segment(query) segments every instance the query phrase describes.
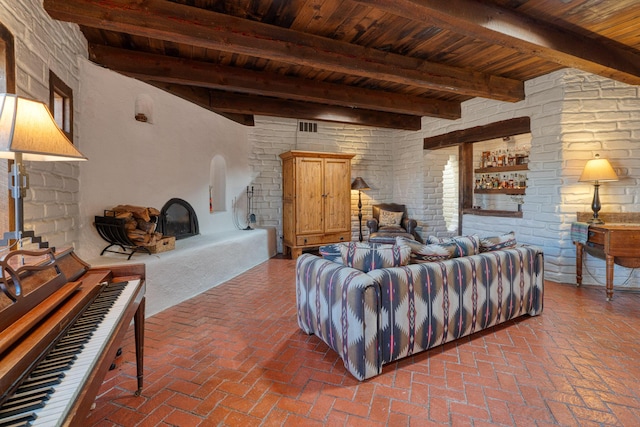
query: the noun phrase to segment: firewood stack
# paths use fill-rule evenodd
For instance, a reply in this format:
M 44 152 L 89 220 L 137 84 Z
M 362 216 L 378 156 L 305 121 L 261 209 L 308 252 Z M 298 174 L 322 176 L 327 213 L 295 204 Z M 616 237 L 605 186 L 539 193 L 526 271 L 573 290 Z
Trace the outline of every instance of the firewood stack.
M 160 211 L 154 208 L 148 207 L 143 207 L 128 205 L 119 205 L 111 209 L 114 213 L 116 218 L 121 218 L 126 220 L 125 229 L 130 240 L 138 246 L 155 246 L 163 237 L 162 233 L 156 231 L 157 223 Z

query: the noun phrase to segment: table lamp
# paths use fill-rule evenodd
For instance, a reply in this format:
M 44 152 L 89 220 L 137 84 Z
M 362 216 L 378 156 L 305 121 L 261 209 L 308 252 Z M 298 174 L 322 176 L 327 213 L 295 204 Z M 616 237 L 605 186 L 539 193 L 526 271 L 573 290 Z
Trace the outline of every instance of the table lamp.
M 0 158 L 10 159 L 14 160 L 9 176 L 10 178 L 9 187 L 12 196 L 15 200 L 15 223 L 16 231 L 5 233 L 0 245 L 6 246 L 10 238 L 19 243 L 23 237 L 29 237 L 42 248 L 48 247 L 47 243 L 36 237 L 33 231 L 24 231 L 23 208 L 23 200 L 26 196 L 26 191 L 29 187 L 29 181 L 23 161 L 68 161 L 87 160 L 73 145 L 58 126 L 44 103 L 20 97 L 16 95 L 3 93 L 0 97 Z
M 579 182 L 594 182 L 594 195 L 592 204 L 593 216 L 588 222 L 590 224 L 604 224 L 604 221 L 597 216 L 601 208 L 599 197 L 599 188 L 600 182 L 618 181 L 617 175 L 610 164 L 607 159 L 601 159 L 597 153 L 595 159 L 589 160 L 586 164 L 582 173 L 579 179 Z
M 356 177 L 351 185 L 351 190 L 358 190 L 358 207 L 359 229 L 359 241 L 361 242 L 363 241 L 362 226 L 362 211 L 361 192 L 364 190 L 369 190 L 370 188 L 366 182 L 360 177 Z

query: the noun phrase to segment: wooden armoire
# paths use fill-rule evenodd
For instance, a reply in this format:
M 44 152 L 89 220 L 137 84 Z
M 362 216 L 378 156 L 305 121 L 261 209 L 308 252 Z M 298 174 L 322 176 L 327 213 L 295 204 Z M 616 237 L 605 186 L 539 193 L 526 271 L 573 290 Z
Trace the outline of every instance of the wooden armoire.
M 318 247 L 327 244 L 351 240 L 351 160 L 354 154 L 299 151 L 288 151 L 280 155 L 283 162 L 283 245 L 285 255 L 291 254 L 292 259 L 296 259 L 304 248 Z

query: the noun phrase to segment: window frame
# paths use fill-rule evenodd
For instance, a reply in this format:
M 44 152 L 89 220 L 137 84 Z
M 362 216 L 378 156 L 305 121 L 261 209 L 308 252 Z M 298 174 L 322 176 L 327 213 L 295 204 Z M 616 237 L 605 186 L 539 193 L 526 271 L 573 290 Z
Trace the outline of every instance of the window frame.
M 16 74 L 15 51 L 15 46 L 14 37 L 7 27 L 0 22 L 0 40 L 3 44 L 4 50 L 4 56 L 5 92 L 16 94 Z M 2 191 L 3 195 L 2 197 L 6 197 L 8 201 L 7 205 L 8 213 L 8 222 L 9 230 L 1 230 L 6 231 L 15 230 L 15 202 L 9 191 Z M 8 160 L 4 178 L 7 186 L 7 190 L 9 189 L 9 173 L 14 160 Z
M 73 90 L 61 79 L 56 75 L 53 71 L 49 70 L 49 87 L 50 91 L 49 102 L 49 109 L 56 122 L 60 127 L 60 123 L 62 123 L 61 129 L 65 134 L 69 140 L 73 143 L 73 130 L 74 126 L 73 117 Z M 62 98 L 62 108 L 59 110 L 56 106 L 57 102 L 56 97 Z M 62 117 L 58 116 L 62 113 Z

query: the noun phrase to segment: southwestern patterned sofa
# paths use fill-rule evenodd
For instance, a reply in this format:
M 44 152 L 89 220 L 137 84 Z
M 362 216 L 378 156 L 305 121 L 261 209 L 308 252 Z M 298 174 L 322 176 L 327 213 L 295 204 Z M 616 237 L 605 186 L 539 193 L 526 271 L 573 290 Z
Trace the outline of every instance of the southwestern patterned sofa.
M 376 261 L 370 256 L 359 259 L 374 269 L 356 269 L 347 265 L 357 266 L 355 243 L 342 244 L 342 256 L 325 252 L 326 258 L 304 253 L 297 261 L 296 283 L 298 324 L 305 333 L 317 335 L 321 339 L 341 357 L 347 370 L 360 381 L 381 374 L 383 365 L 526 314 L 533 316 L 540 314 L 543 308 L 543 254 L 538 248 L 530 246 L 499 247 L 483 252 L 481 247 L 471 249 L 472 255 L 450 258 L 457 255 L 450 252 L 449 259 L 423 262 L 438 258 L 428 247 L 414 242 L 410 253 L 411 260 L 421 262 L 396 267 L 376 268 Z M 386 247 L 387 254 L 382 261 L 403 264 L 402 257 L 406 255 L 406 247 L 401 251 L 398 245 L 379 245 Z M 464 256 L 465 251 L 457 247 L 452 251 Z

